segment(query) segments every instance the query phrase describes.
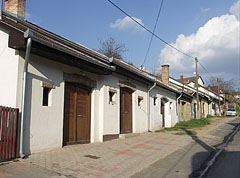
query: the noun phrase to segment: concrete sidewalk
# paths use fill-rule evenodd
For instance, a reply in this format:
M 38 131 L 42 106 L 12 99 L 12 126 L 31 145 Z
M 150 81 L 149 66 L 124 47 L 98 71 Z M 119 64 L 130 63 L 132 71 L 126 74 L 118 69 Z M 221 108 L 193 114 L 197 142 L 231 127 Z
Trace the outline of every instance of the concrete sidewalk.
M 67 146 L 63 148 L 31 155 L 29 158 L 15 162 L 11 161 L 4 164 L 0 165 L 0 178 L 7 177 L 32 177 L 36 178 L 45 177 L 77 177 L 88 178 L 129 177 L 157 161 L 178 150 L 190 143 L 193 139 L 185 134 L 180 136 L 161 132 L 159 133 L 144 133 L 139 136 L 126 139 L 119 139 L 108 142 Z M 208 129 L 207 132 L 212 129 L 217 129 L 221 124 Z

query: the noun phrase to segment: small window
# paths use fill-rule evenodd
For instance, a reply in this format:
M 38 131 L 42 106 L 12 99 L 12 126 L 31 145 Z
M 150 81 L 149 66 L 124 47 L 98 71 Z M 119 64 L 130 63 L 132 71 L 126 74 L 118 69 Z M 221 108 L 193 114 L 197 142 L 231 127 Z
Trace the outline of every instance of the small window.
M 157 97 L 155 95 L 153 98 L 153 105 L 156 106 L 157 106 Z
M 138 96 L 138 106 L 141 107 L 143 99 L 143 97 L 142 96 Z
M 109 89 L 109 104 L 113 104 L 112 105 L 116 104 L 115 96 L 117 92 L 117 91 L 113 89 Z
M 42 106 L 51 106 L 51 93 L 52 89 L 55 89 L 55 86 L 53 84 L 46 82 L 42 82 L 43 91 L 42 100 Z
M 49 106 L 49 97 L 51 90 L 51 88 L 43 87 L 43 96 L 42 105 L 45 106 Z
M 170 110 L 173 110 L 173 104 L 174 103 L 170 102 Z

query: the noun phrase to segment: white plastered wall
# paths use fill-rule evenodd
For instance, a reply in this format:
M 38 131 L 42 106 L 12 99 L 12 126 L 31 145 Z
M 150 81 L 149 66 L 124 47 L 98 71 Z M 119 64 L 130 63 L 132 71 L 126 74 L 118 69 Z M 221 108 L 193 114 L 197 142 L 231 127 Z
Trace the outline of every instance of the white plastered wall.
M 104 96 L 101 101 L 103 110 L 103 123 L 103 128 L 102 135 L 120 134 L 120 88 L 118 84 L 119 81 L 129 81 L 135 85 L 136 85 L 136 89 L 137 90 L 132 93 L 132 129 L 133 133 L 137 133 L 144 132 L 148 131 L 148 127 L 147 106 L 147 86 L 138 82 L 129 79 L 125 77 L 121 76 L 117 74 L 111 74 L 113 75 L 105 76 L 104 79 L 104 85 L 101 91 Z M 109 102 L 109 90 L 110 88 L 117 91 L 116 92 L 113 98 L 115 102 L 114 104 L 110 103 Z M 138 106 L 138 96 L 142 96 L 143 97 L 143 101 L 141 102 L 141 106 Z
M 136 83 L 136 90 L 133 94 L 132 96 L 133 98 L 133 131 L 134 133 L 138 133 L 147 132 L 148 130 L 148 121 L 147 104 L 147 91 L 148 89 L 146 85 L 140 85 L 140 83 Z M 143 99 L 139 107 L 138 105 L 138 96 L 144 97 L 143 98 Z
M 17 106 L 16 101 L 17 103 L 17 85 L 18 65 L 18 51 L 8 47 L 8 41 L 9 35 L 7 32 L 0 28 L 0 105 L 10 107 L 16 108 Z
M 165 109 L 164 107 L 165 113 L 165 126 L 163 127 L 171 127 L 175 125 L 178 121 L 178 118 L 176 110 L 176 94 L 165 89 L 159 87 L 155 87 L 150 93 L 150 110 L 151 126 L 151 130 L 154 131 L 159 129 L 162 128 L 162 123 L 161 104 L 161 100 L 163 97 L 167 99 L 168 100 L 165 104 Z M 154 107 L 154 97 L 157 97 L 156 104 Z M 171 109 L 170 107 L 171 104 Z
M 28 69 L 27 82 L 26 105 L 26 116 L 24 124 L 25 125 L 24 136 L 24 150 L 25 154 L 28 154 L 56 148 L 62 147 L 63 139 L 63 130 L 64 108 L 64 94 L 65 82 L 63 79 L 63 73 L 70 73 L 82 75 L 86 76 L 100 82 L 101 77 L 93 74 L 82 71 L 76 68 L 65 65 L 46 59 L 31 54 Z M 101 141 L 101 137 L 100 135 L 99 128 L 101 125 L 99 122 L 99 100 L 100 96 L 99 83 L 97 83 L 97 88 L 92 89 L 91 104 L 91 136 L 90 141 L 93 142 Z M 42 106 L 43 90 L 42 83 L 43 81 L 55 85 L 55 89 L 52 89 L 50 93 L 50 106 Z M 22 86 L 22 81 L 24 58 L 24 54 L 21 54 L 19 61 L 18 82 L 19 80 L 18 91 L 18 106 L 21 102 Z

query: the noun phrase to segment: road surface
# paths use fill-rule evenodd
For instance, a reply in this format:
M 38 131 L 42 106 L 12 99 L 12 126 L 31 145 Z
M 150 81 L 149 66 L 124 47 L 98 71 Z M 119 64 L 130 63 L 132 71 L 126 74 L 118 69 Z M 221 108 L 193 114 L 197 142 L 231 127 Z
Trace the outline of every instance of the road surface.
M 210 132 L 207 138 L 200 138 L 192 136 L 193 141 L 189 144 L 181 149 L 158 161 L 146 168 L 132 176 L 131 178 L 184 178 L 188 177 L 193 178 L 198 177 L 204 167 L 206 163 L 212 156 L 215 152 L 215 148 L 224 141 L 224 138 L 226 138 L 240 122 L 240 118 L 236 118 L 235 120 L 225 123 L 217 129 Z M 239 161 L 240 149 L 239 150 L 240 145 L 239 141 L 240 137 L 238 132 L 235 136 L 232 142 L 230 142 L 225 153 L 224 151 L 223 154 L 217 161 L 218 163 L 212 168 L 213 172 L 209 170 L 208 178 L 212 177 L 214 175 L 218 175 L 214 177 L 220 178 L 220 176 L 230 178 L 230 174 L 234 177 L 234 176 L 238 175 L 237 178 L 240 177 L 239 171 L 240 171 Z M 221 170 L 221 174 L 219 170 L 219 168 Z M 232 172 L 227 174 L 230 171 Z M 216 174 L 217 171 L 219 174 Z M 225 175 L 222 172 L 226 173 Z

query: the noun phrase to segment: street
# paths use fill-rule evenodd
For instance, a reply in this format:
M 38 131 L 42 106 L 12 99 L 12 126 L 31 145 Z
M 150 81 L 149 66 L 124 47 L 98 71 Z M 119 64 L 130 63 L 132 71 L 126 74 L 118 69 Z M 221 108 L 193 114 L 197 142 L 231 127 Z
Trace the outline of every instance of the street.
M 207 174 L 206 177 L 207 178 L 236 178 L 240 177 L 240 132 L 238 132 L 234 137 L 232 141 L 228 145 L 217 160 L 216 162 Z
M 235 126 L 240 123 L 240 118 L 238 118 L 233 121 L 224 124 L 217 129 L 210 132 L 208 137 L 204 136 L 200 138 L 193 136 L 191 137 L 194 141 L 189 144 L 183 148 L 156 162 L 145 169 L 131 177 L 134 178 L 148 178 L 152 177 L 167 178 L 181 178 L 192 177 L 190 178 L 198 177 L 200 173 L 204 167 L 209 158 L 215 153 L 214 148 L 221 144 L 225 136 L 229 135 L 232 131 Z M 237 178 L 240 176 L 239 169 L 240 168 L 239 163 L 240 142 L 239 141 L 239 132 L 234 138 L 232 143 L 231 141 L 225 152 L 223 152 L 221 156 L 211 170 L 208 175 L 208 177 L 228 177 Z M 221 173 L 224 172 L 225 174 Z M 231 173 L 228 172 L 231 171 Z

